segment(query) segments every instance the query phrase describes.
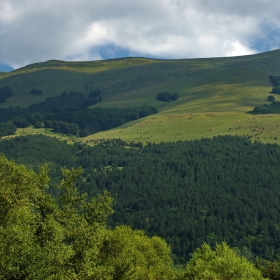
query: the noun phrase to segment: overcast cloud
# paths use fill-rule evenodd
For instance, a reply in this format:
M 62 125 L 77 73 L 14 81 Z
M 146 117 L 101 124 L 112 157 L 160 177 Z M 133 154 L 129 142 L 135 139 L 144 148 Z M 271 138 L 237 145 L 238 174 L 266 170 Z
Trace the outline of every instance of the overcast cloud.
M 5 64 L 17 68 L 32 63 L 51 59 L 70 60 L 91 60 L 111 58 L 123 56 L 143 56 L 159 58 L 187 58 L 246 55 L 274 49 L 280 47 L 280 38 L 279 34 L 280 26 L 280 1 L 268 0 L 146 0 L 0 0 L 0 64 Z

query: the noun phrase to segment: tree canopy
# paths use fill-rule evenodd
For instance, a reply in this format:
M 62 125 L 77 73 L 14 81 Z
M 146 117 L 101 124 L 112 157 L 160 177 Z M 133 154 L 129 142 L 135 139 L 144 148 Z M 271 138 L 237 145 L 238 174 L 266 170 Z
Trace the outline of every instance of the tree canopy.
M 61 176 L 60 167 L 75 168 L 81 166 L 84 170 L 85 180 L 77 180 L 78 189 L 87 193 L 90 198 L 108 189 L 114 199 L 113 204 L 115 211 L 108 219 L 108 225 L 113 228 L 118 225 L 129 225 L 135 229 L 144 230 L 148 236 L 160 236 L 170 244 L 175 262 L 183 264 L 189 259 L 191 253 L 205 242 L 212 246 L 223 241 L 230 245 L 242 249 L 244 245 L 256 256 L 272 261 L 280 261 L 280 229 L 279 202 L 280 196 L 279 181 L 280 149 L 279 145 L 253 142 L 244 137 L 222 136 L 206 139 L 173 143 L 148 144 L 143 147 L 137 143 L 127 143 L 120 139 L 96 143 L 91 147 L 77 143 L 72 145 L 54 138 L 40 135 L 31 135 L 0 140 L 0 152 L 8 157 L 37 171 L 40 164 L 49 163 L 51 182 L 48 192 L 55 195 L 59 192 L 54 183 L 59 184 Z
M 226 243 L 217 244 L 213 251 L 209 245 L 204 243 L 200 248 L 196 249 L 191 259 L 187 265 L 186 270 L 186 279 L 193 280 L 223 280 L 227 279 L 234 280 L 259 280 L 263 279 L 261 272 L 254 267 L 245 257 L 239 256 L 235 250 L 230 248 Z
M 172 95 L 170 92 L 166 91 L 167 92 L 159 92 L 157 96 L 157 99 L 160 101 L 166 102 L 170 102 L 174 101 L 178 99 L 178 93 L 174 93 Z
M 196 280 L 200 279 L 263 280 L 262 272 L 258 269 L 244 257 L 240 256 L 236 250 L 232 249 L 225 243 L 217 244 L 214 250 L 208 244 L 204 244 L 193 253 L 192 257 L 185 267 L 175 267 L 172 260 L 170 248 L 164 240 L 157 236 L 149 237 L 141 230 L 134 230 L 128 226 L 119 225 L 112 229 L 107 227 L 107 219 L 113 213 L 111 196 L 107 191 L 90 198 L 85 194 L 79 191 L 75 182 L 81 177 L 83 172 L 82 168 L 67 170 L 63 170 L 64 177 L 58 185 L 58 195 L 54 197 L 45 191 L 51 183 L 46 165 L 41 167 L 39 173 L 28 169 L 23 165 L 18 165 L 1 155 L 0 160 L 0 279 L 11 280 L 17 279 L 38 280 L 62 280 L 66 279 L 85 280 L 147 280 Z M 279 271 L 270 265 L 261 270 L 267 275 L 275 275 Z
M 113 211 L 111 207 L 112 199 L 107 192 L 89 199 L 85 193 L 80 193 L 75 186 L 76 179 L 82 175 L 82 169 L 64 170 L 64 177 L 58 186 L 60 193 L 55 199 L 44 191 L 50 183 L 47 166 L 41 167 L 39 173 L 29 170 L 22 165 L 17 165 L 1 155 L 0 160 L 0 279 L 37 279 L 105 279 L 174 279 L 169 246 L 159 237 L 148 238 L 142 231 L 133 231 L 129 226 L 121 226 L 111 230 L 106 227 L 106 220 Z
M 6 86 L 2 88 L 0 88 L 0 103 L 2 103 L 6 102 L 6 98 L 7 98 L 13 95 L 13 93 L 12 89 L 7 86 Z

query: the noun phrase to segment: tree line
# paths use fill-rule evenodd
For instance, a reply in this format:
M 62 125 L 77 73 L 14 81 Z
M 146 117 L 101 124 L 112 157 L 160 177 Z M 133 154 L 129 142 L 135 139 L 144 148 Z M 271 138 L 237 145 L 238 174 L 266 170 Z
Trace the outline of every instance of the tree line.
M 32 104 L 28 109 L 16 108 L 6 108 L 0 109 L 0 118 L 3 124 L 0 128 L 0 134 L 1 136 L 13 134 L 12 131 L 14 131 L 18 128 L 24 128 L 31 125 L 37 128 L 49 128 L 58 133 L 68 134 L 83 137 L 97 132 L 111 129 L 120 126 L 125 123 L 157 113 L 158 111 L 155 107 L 147 106 L 143 106 L 136 108 L 102 108 L 98 107 L 92 108 L 86 108 L 97 103 L 96 98 L 100 101 L 102 99 L 101 92 L 102 91 L 96 90 L 89 93 L 89 97 L 85 98 L 83 93 L 75 92 L 64 92 L 59 96 L 48 98 L 44 101 L 38 104 Z
M 267 97 L 267 101 L 268 101 L 272 102 L 269 104 L 265 104 L 258 106 L 255 107 L 252 112 L 254 114 L 279 114 L 280 112 L 280 103 L 279 101 L 275 101 L 275 97 L 272 95 L 271 95 Z M 276 76 L 270 75 L 269 77 L 271 84 L 272 82 L 273 87 L 271 91 L 271 93 L 276 94 L 280 94 L 280 76 Z

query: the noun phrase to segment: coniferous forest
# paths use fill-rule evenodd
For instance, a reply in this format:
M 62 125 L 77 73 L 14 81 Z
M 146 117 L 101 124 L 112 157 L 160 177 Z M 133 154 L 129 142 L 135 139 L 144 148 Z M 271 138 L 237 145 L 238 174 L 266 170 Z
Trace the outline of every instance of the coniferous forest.
M 112 228 L 118 225 L 127 225 L 135 229 L 142 229 L 149 236 L 157 235 L 163 238 L 170 244 L 175 263 L 185 263 L 193 252 L 205 242 L 211 245 L 225 241 L 230 246 L 249 251 L 254 256 L 269 260 L 280 260 L 280 207 L 279 203 L 280 195 L 279 183 L 280 147 L 275 144 L 252 143 L 250 139 L 243 137 L 223 136 L 200 140 L 171 143 L 149 144 L 143 147 L 133 143 L 127 143 L 121 140 L 103 141 L 92 147 L 80 144 L 69 145 L 54 138 L 29 135 L 0 141 L 0 151 L 9 159 L 13 159 L 18 163 L 22 163 L 36 171 L 41 164 L 49 163 L 51 179 L 54 185 L 61 180 L 61 167 L 74 168 L 83 167 L 83 178 L 77 181 L 78 191 L 87 192 L 89 196 L 94 196 L 106 190 L 110 192 L 113 199 L 114 214 L 109 217 L 108 224 Z M 50 188 L 49 192 L 56 196 L 57 192 L 55 188 Z
M 54 197 L 46 193 L 50 183 L 47 165 L 41 166 L 39 172 L 35 172 L 22 165 L 17 165 L 1 155 L 0 160 L 0 237 L 0 278 L 12 280 L 17 279 L 44 280 L 48 279 L 113 280 L 125 279 L 130 280 L 138 279 L 163 280 L 228 279 L 244 279 L 264 280 L 267 275 L 272 279 L 278 279 L 276 274 L 279 270 L 275 263 L 253 264 L 237 250 L 229 247 L 226 243 L 217 244 L 213 250 L 206 242 L 200 248 L 196 249 L 190 261 L 184 266 L 175 266 L 170 253 L 170 246 L 158 236 L 148 237 L 142 230 L 134 230 L 128 226 L 117 226 L 113 228 L 108 227 L 107 219 L 113 213 L 111 196 L 106 191 L 94 197 L 89 197 L 86 193 L 77 191 L 75 183 L 81 176 L 82 169 L 63 170 L 63 179 L 54 186 L 59 193 Z

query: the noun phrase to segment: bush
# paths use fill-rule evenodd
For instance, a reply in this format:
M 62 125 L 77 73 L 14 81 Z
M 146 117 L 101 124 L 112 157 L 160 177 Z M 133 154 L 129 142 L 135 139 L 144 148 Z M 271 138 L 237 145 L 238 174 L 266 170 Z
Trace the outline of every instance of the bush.
M 81 107 L 88 107 L 94 105 L 98 103 L 98 99 L 96 98 L 92 98 L 94 99 L 86 99 L 82 102 Z
M 261 271 L 264 277 L 265 277 L 272 280 L 279 280 L 280 278 L 280 263 L 276 262 L 266 262 L 265 265 L 258 265 L 258 267 Z
M 7 98 L 13 95 L 13 93 L 12 89 L 11 89 L 7 86 L 0 89 L 0 103 L 2 103 L 6 102 L 6 98 Z
M 93 90 L 95 91 L 91 91 L 89 94 L 89 98 L 97 98 L 101 95 L 101 91 L 99 90 Z
M 55 132 L 67 134 L 73 135 L 77 135 L 79 128 L 77 124 L 73 123 L 69 123 L 61 121 L 56 121 L 58 122 L 55 122 L 53 130 Z
M 280 94 L 280 86 L 275 86 L 277 87 L 273 87 L 271 92 L 275 94 Z
M 269 78 L 271 82 L 274 86 L 279 86 L 280 84 L 280 76 L 274 76 L 270 75 Z
M 143 117 L 149 116 L 149 112 L 145 109 L 140 111 L 139 112 L 139 117 L 141 118 L 145 118 Z
M 274 100 L 275 102 L 275 97 L 272 95 L 271 95 L 267 97 L 267 101 L 273 102 Z
M 80 138 L 81 137 L 85 137 L 91 134 L 91 131 L 88 129 L 81 129 L 78 134 Z
M 159 94 L 158 92 L 157 99 L 160 101 L 166 102 L 170 102 L 174 101 L 178 99 L 178 93 L 171 94 L 170 92 L 160 92 Z
M 44 126 L 45 125 L 41 122 L 36 122 L 34 125 L 35 128 L 43 128 Z
M 32 89 L 30 92 L 30 94 L 37 95 L 42 95 L 43 94 L 42 90 Z
M 45 120 L 44 123 L 44 127 L 47 128 L 53 128 L 53 122 L 50 120 Z
M 29 126 L 30 124 L 25 118 L 21 118 L 20 117 L 16 118 L 13 122 L 13 124 L 18 128 L 25 128 Z
M 171 101 L 170 100 L 171 95 L 170 92 L 160 92 L 159 94 L 158 92 L 157 99 L 160 101 L 167 102 Z
M 246 258 L 239 256 L 236 251 L 230 248 L 226 243 L 218 244 L 216 245 L 215 250 L 212 250 L 210 246 L 204 243 L 201 248 L 196 249 L 191 259 L 187 264 L 186 271 L 186 279 L 192 280 L 201 279 L 209 279 L 222 280 L 227 279 L 250 280 L 248 279 L 260 280 L 264 279 L 260 271 L 255 268 L 253 264 L 249 262 Z
M 16 126 L 12 123 L 6 122 L 8 123 L 0 123 L 0 137 L 9 135 L 13 135 L 16 131 Z

